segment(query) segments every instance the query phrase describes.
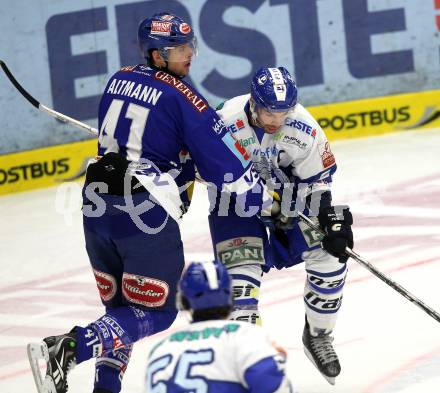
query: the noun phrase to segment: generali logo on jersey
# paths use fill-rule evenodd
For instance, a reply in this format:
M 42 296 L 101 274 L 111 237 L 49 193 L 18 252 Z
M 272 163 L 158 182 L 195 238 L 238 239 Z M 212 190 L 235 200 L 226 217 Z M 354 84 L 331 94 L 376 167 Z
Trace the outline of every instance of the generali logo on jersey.
M 187 98 L 187 99 L 197 111 L 202 112 L 208 108 L 208 104 L 201 98 L 196 95 L 188 86 L 179 79 L 174 77 L 171 75 L 163 71 L 159 71 L 155 73 L 155 78 L 164 82 L 168 84 L 178 90 L 183 96 Z
M 132 303 L 139 304 L 149 307 L 154 307 L 161 306 L 165 303 L 169 293 L 169 287 L 166 282 L 156 279 L 132 274 L 124 273 L 122 281 L 122 290 L 124 297 Z

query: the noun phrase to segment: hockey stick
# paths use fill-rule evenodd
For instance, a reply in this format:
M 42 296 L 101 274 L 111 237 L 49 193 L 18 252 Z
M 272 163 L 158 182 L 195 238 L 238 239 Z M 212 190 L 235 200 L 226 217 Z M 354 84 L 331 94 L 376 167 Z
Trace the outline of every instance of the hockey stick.
M 21 93 L 24 98 L 30 102 L 33 106 L 42 111 L 47 113 L 52 116 L 65 123 L 69 123 L 96 136 L 98 135 L 98 130 L 88 125 L 70 117 L 54 110 L 44 105 L 39 102 L 23 88 L 19 82 L 15 78 L 9 69 L 6 65 L 4 61 L 0 60 L 0 65 L 6 75 L 11 82 L 17 90 Z
M 347 247 L 345 250 L 346 254 L 355 260 L 361 265 L 367 269 L 373 274 L 399 293 L 411 302 L 420 308 L 433 318 L 438 322 L 440 322 L 440 314 L 416 297 L 403 287 L 394 281 L 389 278 L 370 263 L 364 259 L 356 253 L 351 249 Z M 320 227 L 316 225 L 306 216 L 300 212 L 296 212 L 301 220 L 312 229 L 324 236 L 326 235 Z

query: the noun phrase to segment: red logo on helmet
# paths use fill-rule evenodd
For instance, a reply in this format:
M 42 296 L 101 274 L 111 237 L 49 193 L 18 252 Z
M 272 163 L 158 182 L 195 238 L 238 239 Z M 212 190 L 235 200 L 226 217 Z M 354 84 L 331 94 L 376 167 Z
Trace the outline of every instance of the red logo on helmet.
M 183 34 L 187 34 L 191 32 L 191 28 L 189 24 L 185 23 L 182 23 L 179 28 L 179 29 Z
M 132 274 L 124 273 L 122 281 L 122 291 L 125 298 L 132 303 L 138 304 L 149 307 L 156 307 L 161 306 L 165 303 L 169 293 L 169 287 L 166 282 L 156 279 Z
M 112 275 L 93 269 L 94 274 L 97 285 L 100 295 L 100 296 L 103 301 L 107 301 L 111 299 L 115 295 L 117 287 L 116 280 Z
M 172 23 L 170 22 L 153 21 L 151 27 L 151 34 L 160 35 L 170 35 Z

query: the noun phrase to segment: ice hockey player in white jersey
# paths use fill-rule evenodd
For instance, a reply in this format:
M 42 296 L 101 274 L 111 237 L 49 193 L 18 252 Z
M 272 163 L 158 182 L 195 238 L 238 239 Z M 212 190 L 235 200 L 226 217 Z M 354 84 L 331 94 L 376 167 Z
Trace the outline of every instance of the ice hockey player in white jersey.
M 332 334 L 340 307 L 347 269 L 346 263 L 348 258 L 344 251 L 346 247 L 353 248 L 352 217 L 347 206 L 332 206 L 331 186 L 332 176 L 336 169 L 336 163 L 328 141 L 322 129 L 312 116 L 297 100 L 297 89 L 294 80 L 284 67 L 276 68 L 262 68 L 252 77 L 251 94 L 239 96 L 226 101 L 218 110 L 219 115 L 243 148 L 247 150 L 259 175 L 274 192 L 276 199 L 271 210 L 260 215 L 252 214 L 252 206 L 246 213 L 237 205 L 223 202 L 225 195 L 218 195 L 216 205 L 209 217 L 212 240 L 217 259 L 224 263 L 233 279 L 234 299 L 234 310 L 230 318 L 260 324 L 258 301 L 262 273 L 273 267 L 280 269 L 304 262 L 307 276 L 304 292 L 305 312 L 306 316 L 303 337 L 304 350 L 309 358 L 331 385 L 342 368 L 332 344 Z M 313 218 L 327 234 L 324 238 L 294 217 L 293 210 L 298 210 Z
M 184 273 L 179 284 L 177 299 L 179 308 L 191 312 L 192 324 L 171 334 L 161 341 L 152 349 L 148 359 L 145 393 L 166 392 L 170 393 L 185 392 L 210 393 L 232 393 L 251 392 L 266 393 L 273 392 L 282 393 L 293 392 L 290 381 L 285 374 L 284 369 L 286 359 L 282 351 L 276 350 L 268 340 L 261 327 L 244 322 L 227 320 L 232 308 L 232 295 L 231 280 L 225 267 L 220 262 L 192 262 Z

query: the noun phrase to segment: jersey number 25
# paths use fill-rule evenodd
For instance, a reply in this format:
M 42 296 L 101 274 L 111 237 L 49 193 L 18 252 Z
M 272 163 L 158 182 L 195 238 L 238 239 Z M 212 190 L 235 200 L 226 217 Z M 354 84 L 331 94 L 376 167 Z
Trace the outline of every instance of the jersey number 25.
M 166 369 L 172 361 L 173 358 L 171 354 L 160 357 L 148 365 L 146 380 L 146 392 L 155 393 L 167 393 L 167 386 L 172 385 L 177 385 L 185 390 L 197 393 L 208 393 L 208 384 L 205 378 L 201 376 L 195 376 L 191 375 L 191 368 L 196 365 L 206 365 L 212 363 L 214 359 L 213 349 L 205 349 L 198 351 L 192 351 L 188 350 L 181 354 L 174 369 L 167 373 L 171 378 L 168 380 L 160 379 L 155 381 L 155 374 L 162 370 Z

